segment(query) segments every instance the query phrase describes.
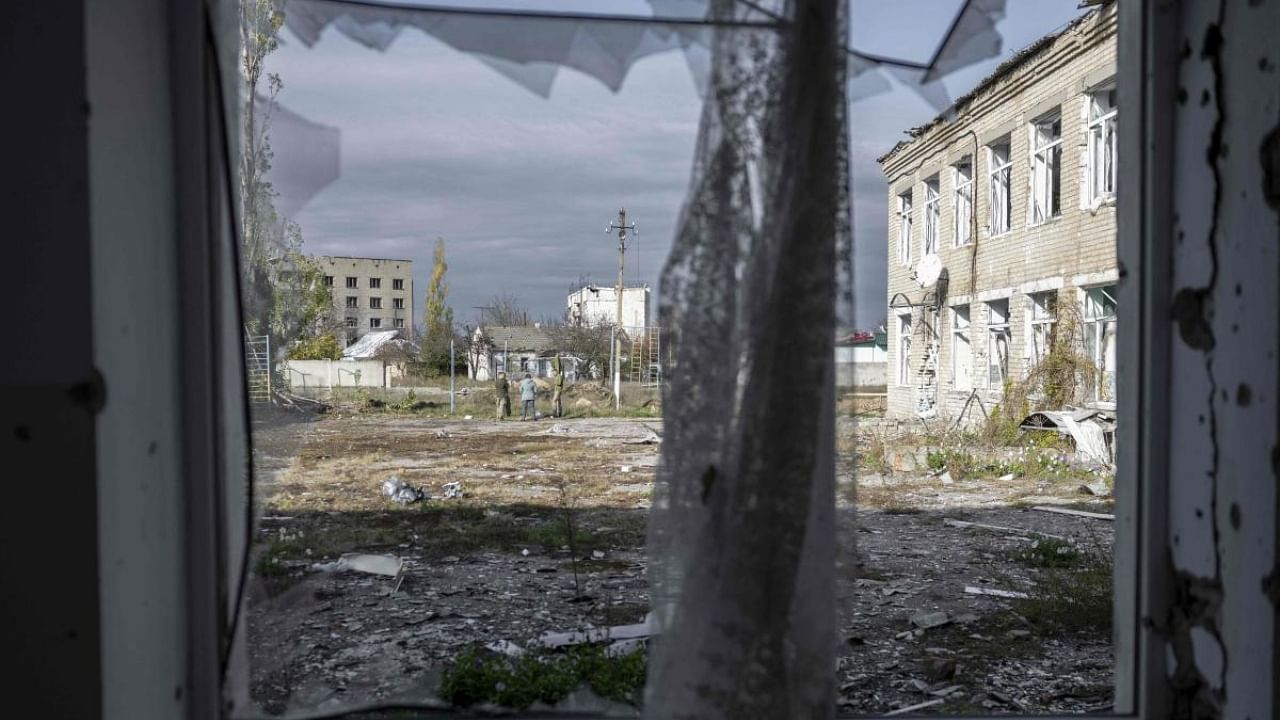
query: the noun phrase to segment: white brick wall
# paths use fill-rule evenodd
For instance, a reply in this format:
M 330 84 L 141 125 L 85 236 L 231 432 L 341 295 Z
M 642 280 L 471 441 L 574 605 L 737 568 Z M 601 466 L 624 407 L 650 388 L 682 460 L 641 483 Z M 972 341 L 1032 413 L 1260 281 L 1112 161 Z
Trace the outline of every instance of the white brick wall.
M 902 292 L 918 304 L 925 293 L 910 277 L 923 252 L 925 180 L 938 176 L 942 201 L 938 248 L 949 281 L 936 331 L 941 341 L 936 375 L 939 416 L 955 417 L 971 392 L 956 390 L 952 375 L 951 306 L 970 303 L 973 382 L 988 409 L 1000 400 L 1001 388 L 987 387 L 987 313 L 982 301 L 1008 297 L 1010 316 L 1010 377 L 1020 377 L 1026 370 L 1030 292 L 1060 290 L 1059 303 L 1078 303 L 1077 293 L 1069 289 L 1080 283 L 1099 284 L 1113 282 L 1117 276 L 1114 205 L 1105 205 L 1093 212 L 1085 206 L 1088 90 L 1114 76 L 1116 19 L 1113 5 L 1071 28 L 1025 64 L 991 83 L 965 105 L 956 119 L 937 124 L 881 160 L 888 182 L 888 299 Z M 1031 168 L 1031 121 L 1060 107 L 1062 122 L 1060 216 L 1036 226 L 1030 226 Z M 987 229 L 991 196 L 986 145 L 1007 134 L 1010 142 L 1012 207 L 1010 232 L 992 237 Z M 974 155 L 977 242 L 954 248 L 955 194 L 954 164 Z M 898 263 L 898 196 L 910 190 L 913 198 L 912 268 Z M 888 405 L 889 416 L 906 417 L 916 412 L 918 389 L 890 383 Z M 912 368 L 921 367 L 932 320 L 923 308 L 914 308 Z M 894 381 L 899 363 L 896 310 L 889 308 L 889 367 Z M 982 412 L 975 407 L 969 412 L 980 420 Z M 916 386 L 927 380 L 918 372 Z

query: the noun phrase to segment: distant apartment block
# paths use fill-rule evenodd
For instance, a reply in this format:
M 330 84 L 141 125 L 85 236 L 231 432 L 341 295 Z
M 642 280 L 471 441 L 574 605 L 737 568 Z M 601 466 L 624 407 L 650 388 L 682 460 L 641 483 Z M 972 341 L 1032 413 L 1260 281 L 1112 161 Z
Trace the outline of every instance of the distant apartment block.
M 589 326 L 617 324 L 617 292 L 615 287 L 587 285 L 568 295 L 567 302 L 567 321 L 571 324 L 577 324 Z M 621 325 L 626 328 L 643 328 L 648 326 L 651 292 L 647 286 L 623 288 L 622 319 Z
M 344 347 L 371 331 L 401 329 L 406 339 L 413 339 L 414 297 L 412 275 L 412 260 L 365 258 L 338 256 L 316 256 L 316 260 L 324 273 L 324 281 L 333 298 L 334 318 L 341 328 Z
M 1116 254 L 1116 6 L 1110 2 L 1089 12 L 1058 33 L 1045 37 L 1004 64 L 955 105 L 954 115 L 937 117 L 879 159 L 888 181 L 888 414 L 895 417 L 939 417 L 982 420 L 978 401 L 988 410 L 1000 401 L 1007 383 L 1024 380 L 1058 342 L 1067 342 L 1097 370 L 1081 389 L 1077 403 L 1114 409 L 1117 259 Z

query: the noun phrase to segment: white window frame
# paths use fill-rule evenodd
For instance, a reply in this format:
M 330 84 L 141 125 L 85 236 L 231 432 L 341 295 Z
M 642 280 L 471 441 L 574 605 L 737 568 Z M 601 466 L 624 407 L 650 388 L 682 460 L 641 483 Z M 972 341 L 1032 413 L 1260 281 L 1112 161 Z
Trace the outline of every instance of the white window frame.
M 369 319 L 370 321 L 370 329 L 377 329 L 381 328 L 381 318 L 374 317 Z
M 931 254 L 937 254 L 939 250 L 939 240 L 941 216 L 941 205 L 940 180 L 937 174 L 924 181 L 925 194 L 924 217 L 924 232 L 922 257 Z
M 392 290 L 404 290 L 404 279 L 392 279 Z
M 1053 332 L 1057 319 L 1056 305 L 1058 292 L 1051 290 L 1028 294 L 1026 352 L 1028 372 L 1048 355 L 1052 348 Z
M 951 307 L 951 381 L 956 390 L 970 390 L 974 386 L 972 374 L 973 362 L 973 352 L 971 330 L 971 307 L 966 304 Z
M 993 237 L 1007 234 L 1012 228 L 1012 146 L 1011 137 L 1007 136 L 986 146 L 989 183 L 989 206 L 988 229 L 989 235 Z M 1004 148 L 1003 159 L 997 153 L 997 148 Z
M 1032 121 L 1030 129 L 1031 147 L 1029 225 L 1040 225 L 1062 215 L 1062 116 L 1060 109 Z M 1056 125 L 1056 136 L 1053 130 Z
M 393 309 L 405 309 L 405 303 L 404 298 L 393 298 Z
M 348 316 L 345 319 L 345 323 L 346 327 L 350 328 L 354 328 L 358 327 L 358 320 L 356 317 Z
M 394 318 L 394 328 L 401 329 L 405 327 L 405 320 L 402 318 Z
M 369 289 L 381 289 L 381 277 L 369 277 Z
M 910 266 L 912 258 L 911 246 L 913 241 L 912 232 L 912 195 L 910 190 L 898 195 L 898 206 L 897 213 L 899 222 L 898 237 L 898 262 L 904 266 Z
M 358 309 L 359 306 L 358 301 L 359 300 L 358 296 L 346 296 L 345 301 L 345 309 Z
M 358 277 L 354 276 L 346 276 L 345 279 L 346 284 L 346 288 L 351 289 L 358 289 Z
M 910 311 L 897 313 L 896 380 L 899 386 L 912 386 L 911 359 L 911 354 L 913 335 L 913 318 Z
M 971 158 L 953 165 L 954 186 L 954 220 L 953 247 L 959 247 L 967 245 L 972 241 L 973 223 L 973 211 L 974 166 Z
M 1082 335 L 1086 355 L 1094 365 L 1096 374 L 1090 396 L 1092 401 L 1101 405 L 1115 406 L 1116 340 L 1118 305 L 1115 285 L 1082 288 Z M 1110 312 L 1105 311 L 1109 300 Z
M 990 389 L 1002 392 L 1005 382 L 1009 377 L 1009 353 L 1012 342 L 1009 313 L 1010 305 L 1008 298 L 996 298 L 986 302 L 987 328 L 987 368 L 986 379 Z M 997 309 L 1003 306 L 1003 314 L 998 314 Z
M 1091 205 L 1114 199 L 1117 173 L 1117 146 L 1116 137 L 1118 110 L 1115 101 L 1115 87 L 1109 87 L 1090 92 L 1088 99 L 1087 152 L 1087 197 Z M 1107 98 L 1109 107 L 1104 108 L 1099 101 L 1100 95 Z
M 382 309 L 382 297 L 370 297 L 369 300 L 369 309 Z

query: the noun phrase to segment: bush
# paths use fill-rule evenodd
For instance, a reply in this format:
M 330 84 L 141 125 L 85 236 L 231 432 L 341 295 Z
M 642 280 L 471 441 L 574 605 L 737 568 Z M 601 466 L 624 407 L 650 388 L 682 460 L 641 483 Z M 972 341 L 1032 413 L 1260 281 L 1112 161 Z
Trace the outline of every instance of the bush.
M 595 693 L 607 699 L 638 705 L 645 679 L 646 657 L 643 651 L 620 657 L 608 657 L 601 646 L 586 646 L 559 652 L 548 650 L 529 651 L 518 659 L 493 653 L 482 648 L 464 650 L 444 673 L 440 692 L 441 698 L 458 707 L 487 702 L 510 708 L 524 709 L 538 701 L 552 706 L 564 699 L 576 688 L 585 684 Z
M 295 344 L 290 351 L 289 358 L 295 360 L 337 360 L 342 358 L 342 350 L 338 343 L 337 339 L 332 333 L 328 333 L 304 339 Z

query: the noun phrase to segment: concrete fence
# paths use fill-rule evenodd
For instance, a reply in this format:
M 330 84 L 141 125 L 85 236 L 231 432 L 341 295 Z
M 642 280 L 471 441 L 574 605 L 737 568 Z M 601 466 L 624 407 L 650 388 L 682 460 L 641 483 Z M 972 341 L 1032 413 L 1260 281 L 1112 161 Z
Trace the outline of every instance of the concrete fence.
M 886 388 L 886 382 L 887 362 L 838 362 L 836 364 L 836 386 L 843 389 L 852 389 L 864 391 L 878 391 L 883 392 Z
M 394 365 L 378 360 L 351 361 L 347 360 L 289 360 L 282 363 L 289 386 L 296 390 L 342 387 L 390 387 Z

